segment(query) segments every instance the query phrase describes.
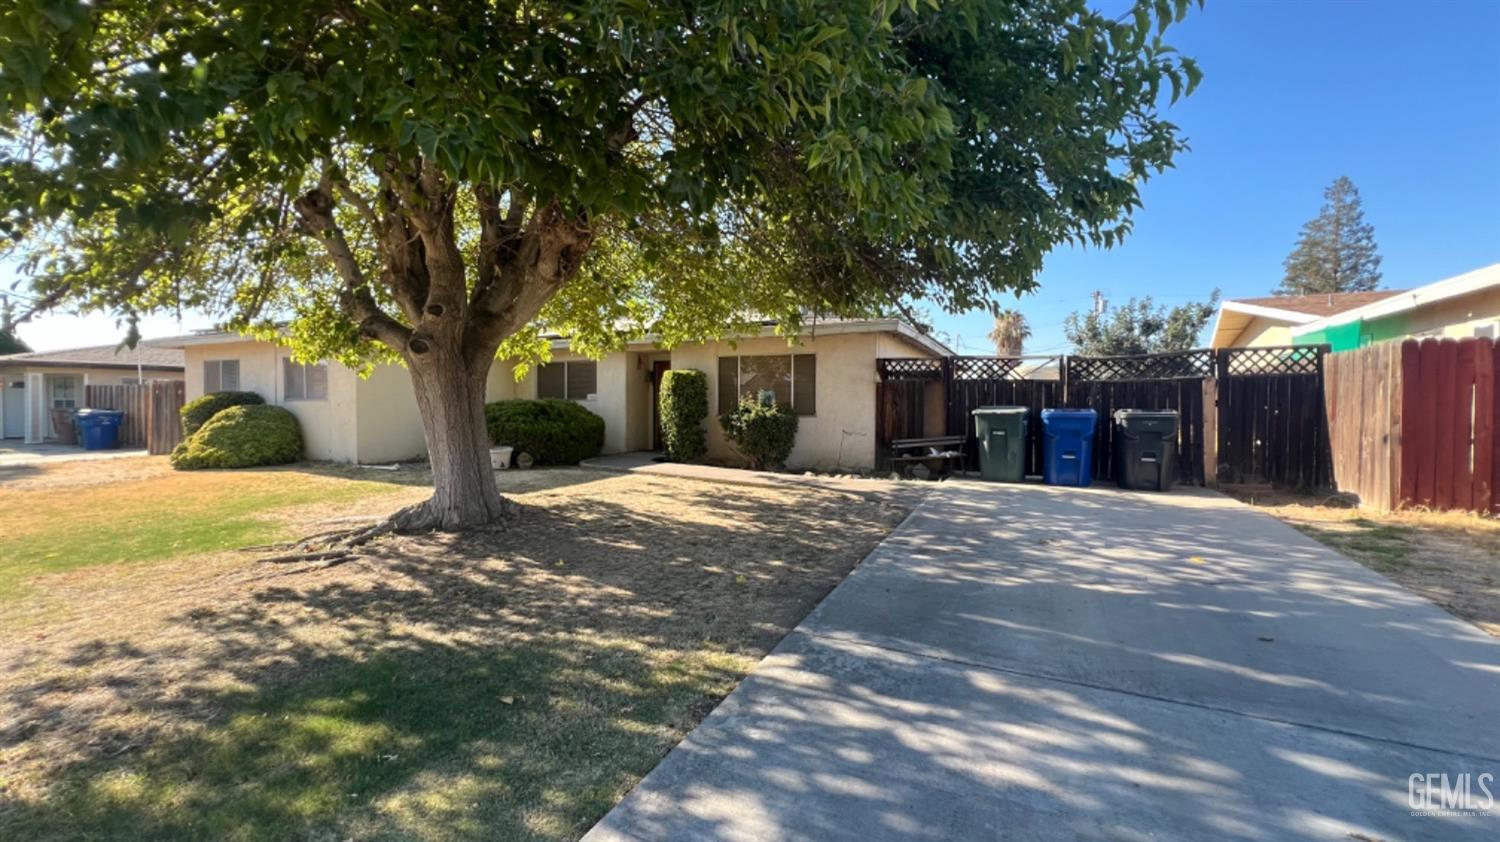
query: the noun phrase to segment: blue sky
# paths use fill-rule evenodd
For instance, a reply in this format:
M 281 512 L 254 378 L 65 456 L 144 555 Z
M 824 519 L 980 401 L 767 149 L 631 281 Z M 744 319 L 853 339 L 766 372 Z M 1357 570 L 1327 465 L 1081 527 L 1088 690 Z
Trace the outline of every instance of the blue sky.
M 1281 264 L 1303 222 L 1317 213 L 1323 188 L 1338 175 L 1351 176 L 1361 191 L 1384 261 L 1386 287 L 1413 287 L 1500 260 L 1500 0 L 1447 0 L 1438 3 L 1211 0 L 1168 34 L 1169 42 L 1198 59 L 1206 77 L 1196 94 L 1168 111 L 1193 145 L 1176 167 L 1146 184 L 1134 234 L 1123 246 L 1107 251 L 1063 249 L 1048 257 L 1038 292 L 1016 303 L 1034 327 L 1027 353 L 1065 352 L 1061 325 L 1068 312 L 1086 307 L 1096 288 L 1116 303 L 1147 294 L 1168 305 L 1205 297 L 1216 286 L 1229 298 L 1269 294 L 1281 278 Z M 53 316 L 23 327 L 21 336 L 39 349 L 116 341 L 123 334 L 110 316 Z M 960 352 L 987 353 L 988 315 L 938 316 L 937 329 L 957 338 Z M 150 337 L 208 325 L 206 317 L 190 316 L 183 324 L 166 317 L 152 318 L 142 329 Z
M 1228 298 L 1270 294 L 1302 223 L 1317 213 L 1325 185 L 1341 174 L 1357 183 L 1382 254 L 1385 287 L 1413 287 L 1500 260 L 1500 2 L 1262 2 L 1211 0 L 1168 34 L 1167 41 L 1198 60 L 1206 76 L 1195 94 L 1168 111 L 1193 146 L 1177 166 L 1146 184 L 1132 237 L 1110 251 L 1066 249 L 1049 255 L 1036 293 L 1015 304 L 1033 325 L 1028 354 L 1066 351 L 1061 325 L 1068 312 L 1088 307 L 1092 290 L 1102 290 L 1112 303 L 1147 294 L 1169 305 L 1206 297 L 1217 286 Z M 987 313 L 936 318 L 938 329 L 960 338 L 961 352 L 989 353 Z

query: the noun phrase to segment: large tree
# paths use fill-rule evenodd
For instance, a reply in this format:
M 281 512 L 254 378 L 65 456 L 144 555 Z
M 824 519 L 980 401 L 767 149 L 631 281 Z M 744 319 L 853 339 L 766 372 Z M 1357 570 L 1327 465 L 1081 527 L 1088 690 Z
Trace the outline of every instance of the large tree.
M 1047 250 L 1064 241 L 1110 246 L 1128 232 L 1141 181 L 1168 166 L 1185 144 L 1159 106 L 1197 83 L 1198 69 L 1159 40 L 1190 2 L 1144 0 L 1116 19 L 1094 12 L 1085 0 L 656 3 L 647 0 L 469 1 L 388 4 L 367 0 L 108 0 L 13 0 L 0 13 L 0 217 L 42 301 L 135 314 L 185 306 L 224 312 L 230 325 L 287 343 L 301 359 L 332 358 L 356 366 L 394 359 L 408 367 L 426 430 L 436 493 L 396 519 L 403 529 L 466 527 L 496 519 L 503 507 L 486 459 L 482 405 L 486 376 L 496 356 L 537 358 L 540 327 L 565 332 L 581 347 L 602 352 L 631 330 L 649 329 L 669 341 L 725 335 L 756 314 L 795 329 L 804 313 L 853 314 L 923 298 L 952 311 L 985 306 L 1002 291 L 1028 290 Z
M 1324 192 L 1324 203 L 1318 215 L 1303 226 L 1294 249 L 1284 261 L 1285 274 L 1280 286 L 1274 292 L 1279 295 L 1297 295 L 1368 291 L 1378 288 L 1382 277 L 1373 226 L 1366 222 L 1358 189 L 1349 178 L 1340 176 Z
M 1023 350 L 1024 342 L 1031 337 L 1031 330 L 1023 313 L 1013 309 L 1003 309 L 995 314 L 993 326 L 988 335 L 989 340 L 995 345 L 997 356 L 1008 357 L 1020 356 Z
M 1199 335 L 1217 309 L 1220 293 L 1216 288 L 1206 302 L 1191 302 L 1169 308 L 1155 304 L 1149 296 L 1139 300 L 1132 298 L 1123 306 L 1110 309 L 1075 312 L 1066 317 L 1063 331 L 1078 355 L 1093 356 L 1135 355 L 1186 350 L 1197 347 Z

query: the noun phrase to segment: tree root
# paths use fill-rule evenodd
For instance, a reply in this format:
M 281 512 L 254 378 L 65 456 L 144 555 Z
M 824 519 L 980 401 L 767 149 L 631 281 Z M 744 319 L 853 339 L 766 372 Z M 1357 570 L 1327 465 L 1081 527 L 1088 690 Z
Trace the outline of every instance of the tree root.
M 436 531 L 441 528 L 440 518 L 433 511 L 427 500 L 401 509 L 381 520 L 359 527 L 319 532 L 296 541 L 241 548 L 241 552 L 259 553 L 272 552 L 276 554 L 256 559 L 263 564 L 290 564 L 322 561 L 327 563 L 309 569 L 324 569 L 350 561 L 360 556 L 362 547 L 384 536 L 395 534 L 416 534 Z M 521 506 L 505 498 L 502 519 L 480 528 L 490 530 L 505 528 L 506 522 L 520 514 Z

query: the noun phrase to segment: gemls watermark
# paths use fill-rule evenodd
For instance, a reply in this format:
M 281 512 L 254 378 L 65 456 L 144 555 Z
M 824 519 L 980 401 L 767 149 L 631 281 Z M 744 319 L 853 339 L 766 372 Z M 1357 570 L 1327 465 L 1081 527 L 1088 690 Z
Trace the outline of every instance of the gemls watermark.
M 1451 776 L 1445 772 L 1412 773 L 1408 780 L 1408 798 L 1412 816 L 1491 816 L 1495 800 L 1491 788 L 1496 776 L 1488 772 L 1476 774 L 1466 772 Z

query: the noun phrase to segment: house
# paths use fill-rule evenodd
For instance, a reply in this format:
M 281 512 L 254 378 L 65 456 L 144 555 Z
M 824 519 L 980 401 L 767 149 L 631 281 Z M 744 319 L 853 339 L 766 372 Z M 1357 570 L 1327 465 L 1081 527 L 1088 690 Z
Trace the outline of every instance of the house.
M 1210 348 L 1281 346 L 1293 344 L 1291 329 L 1399 295 L 1400 291 L 1361 292 L 1292 296 L 1273 296 L 1227 300 L 1221 303 L 1213 331 Z
M 92 384 L 136 383 L 156 379 L 183 380 L 184 354 L 180 348 L 164 345 L 157 341 L 146 340 L 138 343 L 135 349 L 106 345 L 45 352 L 28 352 L 0 356 L 0 423 L 4 438 L 21 438 L 31 444 L 57 435 L 50 417 L 53 408 L 77 409 L 85 406 L 85 389 Z
M 871 468 L 875 465 L 877 357 L 938 357 L 952 354 L 944 345 L 900 319 L 819 321 L 790 343 L 767 322 L 755 335 L 664 348 L 647 336 L 597 360 L 572 352 L 565 338 L 552 339 L 552 360 L 516 379 L 513 364 L 498 360 L 488 378 L 486 400 L 560 398 L 576 401 L 605 420 L 604 454 L 660 449 L 656 389 L 665 370 L 689 368 L 705 372 L 709 382 L 708 458 L 730 462 L 738 459 L 716 419 L 745 395 L 768 389 L 800 415 L 799 431 L 788 465 L 800 468 Z M 426 454 L 422 425 L 407 371 L 396 365 L 377 366 L 366 379 L 338 363 L 298 364 L 279 345 L 226 333 L 204 333 L 168 341 L 185 354 L 187 400 L 215 390 L 246 389 L 294 413 L 301 424 L 308 458 L 356 463 L 375 463 L 409 459 Z
M 1407 338 L 1442 337 L 1452 338 L 1485 337 L 1500 340 L 1500 262 L 1483 268 L 1413 289 L 1387 295 L 1378 300 L 1295 326 L 1290 331 L 1294 344 L 1330 344 L 1334 351 L 1352 350 L 1382 341 Z

